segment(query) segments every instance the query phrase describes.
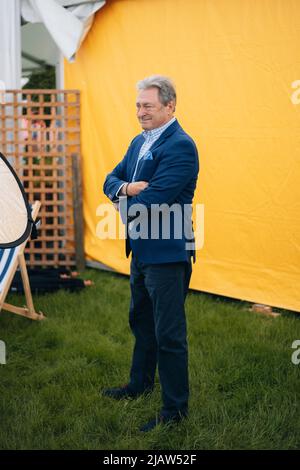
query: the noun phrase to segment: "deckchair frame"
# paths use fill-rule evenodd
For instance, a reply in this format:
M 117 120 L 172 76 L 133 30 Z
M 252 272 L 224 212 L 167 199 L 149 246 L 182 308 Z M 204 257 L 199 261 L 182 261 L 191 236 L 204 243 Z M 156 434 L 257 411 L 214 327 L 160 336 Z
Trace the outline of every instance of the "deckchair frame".
M 18 254 L 14 260 L 8 277 L 5 286 L 0 294 L 0 311 L 4 310 L 35 320 L 42 320 L 46 317 L 41 312 L 37 313 L 34 307 L 30 285 L 24 254 L 25 247 L 28 240 L 25 240 L 18 248 Z M 11 304 L 5 302 L 6 297 L 18 266 L 19 266 L 20 270 L 25 294 L 26 302 L 26 307 L 18 307 Z M 33 204 L 32 211 L 32 216 L 33 220 L 36 220 L 41 204 L 38 200 Z

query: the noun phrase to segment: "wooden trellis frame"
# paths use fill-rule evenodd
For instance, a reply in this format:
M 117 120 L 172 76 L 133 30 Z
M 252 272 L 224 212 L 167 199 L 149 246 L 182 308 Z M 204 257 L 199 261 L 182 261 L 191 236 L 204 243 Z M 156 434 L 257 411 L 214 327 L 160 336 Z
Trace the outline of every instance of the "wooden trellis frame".
M 25 252 L 28 265 L 38 267 L 62 266 L 84 268 L 82 208 L 81 193 L 77 188 L 81 188 L 80 155 L 80 93 L 76 90 L 7 90 L 1 95 L 0 110 L 0 151 L 7 157 L 14 167 L 24 185 L 29 201 L 41 200 L 39 239 L 35 242 L 31 242 Z

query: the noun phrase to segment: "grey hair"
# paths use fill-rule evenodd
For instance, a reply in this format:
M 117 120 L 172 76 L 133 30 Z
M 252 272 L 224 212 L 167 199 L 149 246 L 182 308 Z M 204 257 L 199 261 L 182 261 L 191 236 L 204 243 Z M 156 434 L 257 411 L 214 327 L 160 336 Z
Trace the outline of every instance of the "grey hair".
M 175 87 L 173 83 L 170 78 L 164 76 L 158 75 L 153 75 L 151 76 L 139 81 L 137 84 L 137 88 L 139 91 L 144 90 L 155 87 L 158 88 L 159 100 L 165 107 L 170 101 L 174 101 L 174 104 L 176 104 L 176 92 Z

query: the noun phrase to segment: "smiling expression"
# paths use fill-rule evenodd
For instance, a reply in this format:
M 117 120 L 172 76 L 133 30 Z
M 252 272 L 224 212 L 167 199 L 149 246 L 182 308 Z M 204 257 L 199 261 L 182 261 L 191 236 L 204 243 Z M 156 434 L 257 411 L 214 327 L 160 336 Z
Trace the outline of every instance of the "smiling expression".
M 172 119 L 175 107 L 173 101 L 171 101 L 166 105 L 162 104 L 159 99 L 159 91 L 157 87 L 153 87 L 145 90 L 141 90 L 138 95 L 136 103 L 137 112 L 137 116 L 142 128 L 147 131 L 160 127 L 167 123 L 171 119 Z

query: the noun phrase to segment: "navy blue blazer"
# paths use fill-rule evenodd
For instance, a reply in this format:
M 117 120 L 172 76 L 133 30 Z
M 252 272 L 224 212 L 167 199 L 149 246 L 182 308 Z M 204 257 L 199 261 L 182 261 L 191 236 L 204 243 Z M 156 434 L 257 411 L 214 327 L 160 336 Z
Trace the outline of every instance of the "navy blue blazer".
M 142 262 L 149 264 L 157 264 L 184 261 L 188 261 L 195 251 L 189 245 L 193 239 L 193 233 L 191 215 L 191 206 L 196 185 L 199 168 L 198 152 L 195 144 L 191 137 L 187 135 L 176 120 L 161 135 L 139 162 L 134 181 L 148 181 L 150 185 L 137 196 L 127 198 L 128 210 L 135 204 L 142 204 L 147 208 L 148 218 L 148 237 L 134 239 L 130 238 L 126 245 L 126 255 L 128 256 L 131 248 L 136 257 Z M 132 181 L 140 149 L 144 141 L 144 137 L 140 133 L 131 143 L 123 159 L 106 178 L 103 189 L 105 194 L 114 202 L 118 201 L 116 194 L 121 184 Z M 151 237 L 151 227 L 153 213 L 158 211 L 158 207 L 174 208 L 176 204 L 176 211 L 161 210 L 159 214 L 159 228 L 155 238 Z M 164 222 L 169 223 L 170 230 L 167 234 L 162 229 Z

